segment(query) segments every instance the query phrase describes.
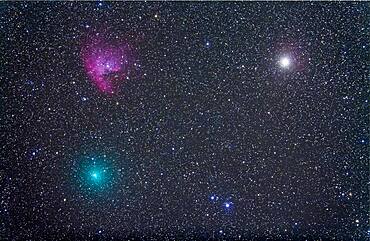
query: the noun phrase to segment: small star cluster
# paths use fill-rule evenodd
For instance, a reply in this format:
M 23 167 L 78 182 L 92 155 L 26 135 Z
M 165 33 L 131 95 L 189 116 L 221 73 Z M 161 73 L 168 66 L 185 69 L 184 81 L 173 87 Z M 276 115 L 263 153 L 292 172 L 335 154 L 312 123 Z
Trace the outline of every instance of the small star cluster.
M 6 2 L 0 4 L 1 56 L 0 89 L 1 97 L 0 240 L 312 240 L 366 240 L 370 238 L 369 213 L 369 38 L 369 3 L 335 2 L 108 2 Z

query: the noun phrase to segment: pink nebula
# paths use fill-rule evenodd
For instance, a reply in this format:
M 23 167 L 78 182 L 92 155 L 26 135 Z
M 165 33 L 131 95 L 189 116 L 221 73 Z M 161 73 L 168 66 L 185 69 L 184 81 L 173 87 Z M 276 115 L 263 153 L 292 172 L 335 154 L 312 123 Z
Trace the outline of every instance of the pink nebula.
M 94 38 L 83 45 L 82 50 L 82 58 L 86 72 L 90 78 L 98 88 L 102 92 L 110 95 L 114 93 L 121 82 L 122 82 L 127 78 L 129 71 L 131 62 L 130 57 L 130 50 L 128 45 L 118 42 L 113 42 L 101 37 L 99 38 Z

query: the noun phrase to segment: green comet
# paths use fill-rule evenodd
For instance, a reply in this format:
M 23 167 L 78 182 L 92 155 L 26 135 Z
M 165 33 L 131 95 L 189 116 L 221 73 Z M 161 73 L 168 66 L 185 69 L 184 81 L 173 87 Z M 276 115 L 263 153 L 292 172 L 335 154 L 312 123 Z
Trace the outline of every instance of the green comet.
M 87 191 L 88 193 L 95 194 L 110 191 L 112 187 L 115 182 L 117 177 L 114 165 L 113 165 L 111 160 L 105 155 L 94 155 L 93 157 L 89 156 L 84 157 L 80 157 L 76 162 L 76 168 L 74 169 L 76 180 L 78 184 L 82 191 Z
M 97 182 L 101 181 L 102 177 L 100 172 L 96 170 L 95 170 L 91 172 L 91 177 L 93 181 Z

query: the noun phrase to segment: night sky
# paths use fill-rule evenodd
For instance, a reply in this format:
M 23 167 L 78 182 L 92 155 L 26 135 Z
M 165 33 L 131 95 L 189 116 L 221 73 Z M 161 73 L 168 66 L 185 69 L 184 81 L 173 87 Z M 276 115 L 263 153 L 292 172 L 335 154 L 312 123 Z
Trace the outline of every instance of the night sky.
M 111 239 L 160 240 L 302 240 L 307 239 L 370 240 L 369 215 L 369 38 L 369 3 L 207 2 L 37 2 L 0 3 L 0 109 L 0 240 L 107 240 Z

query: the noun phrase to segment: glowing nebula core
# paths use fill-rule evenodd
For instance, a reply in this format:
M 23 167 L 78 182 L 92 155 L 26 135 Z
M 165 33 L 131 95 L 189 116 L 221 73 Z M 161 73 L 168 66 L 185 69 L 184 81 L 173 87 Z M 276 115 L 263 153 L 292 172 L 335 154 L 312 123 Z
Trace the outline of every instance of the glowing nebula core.
M 128 45 L 121 42 L 116 42 L 110 41 L 102 37 L 98 37 L 86 42 L 82 48 L 82 58 L 85 69 L 88 75 L 101 92 L 108 94 L 114 94 L 117 88 L 128 76 L 130 68 L 132 62 L 130 49 Z

